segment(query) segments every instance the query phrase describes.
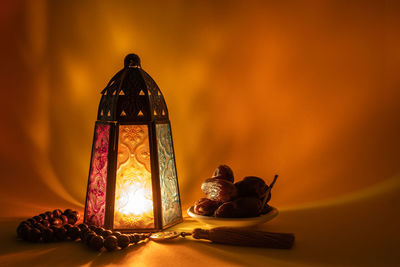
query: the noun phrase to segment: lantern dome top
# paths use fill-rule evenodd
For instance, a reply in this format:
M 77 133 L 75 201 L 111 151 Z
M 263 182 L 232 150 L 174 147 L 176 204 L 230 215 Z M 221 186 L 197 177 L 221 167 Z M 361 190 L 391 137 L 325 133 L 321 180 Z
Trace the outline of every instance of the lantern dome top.
M 97 119 L 101 121 L 132 122 L 148 122 L 156 120 L 168 120 L 168 110 L 163 96 L 158 86 L 148 73 L 141 68 L 141 62 L 139 57 L 135 54 L 128 54 L 124 60 L 124 68 L 115 74 L 101 93 L 102 95 L 99 106 Z

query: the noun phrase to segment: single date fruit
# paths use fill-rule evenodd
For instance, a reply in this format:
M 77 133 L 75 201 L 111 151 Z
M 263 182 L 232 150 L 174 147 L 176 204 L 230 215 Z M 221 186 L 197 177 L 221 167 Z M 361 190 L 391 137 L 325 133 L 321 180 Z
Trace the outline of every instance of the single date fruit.
M 233 218 L 238 217 L 237 208 L 236 203 L 232 201 L 224 203 L 215 211 L 214 216 L 216 217 L 229 218 Z
M 234 181 L 234 177 L 232 169 L 229 166 L 225 165 L 221 165 L 219 166 L 218 166 L 213 175 L 213 177 L 219 177 L 219 178 L 227 180 L 233 183 Z
M 238 182 L 235 183 L 236 189 L 237 187 L 239 197 L 247 197 L 245 196 L 257 197 L 261 199 L 264 198 L 266 193 L 268 189 L 268 186 L 263 179 L 253 176 L 247 176 L 242 180 Z
M 213 215 L 215 211 L 222 203 L 217 201 L 205 198 L 201 198 L 195 203 L 194 208 L 194 213 L 199 214 L 197 215 L 202 215 L 206 216 Z
M 235 200 L 235 202 L 237 206 L 239 217 L 254 217 L 259 216 L 259 213 L 261 208 L 262 202 L 259 198 L 255 197 L 242 197 L 244 198 L 239 198 Z
M 239 198 L 233 201 L 222 204 L 215 212 L 216 217 L 230 218 L 251 217 L 255 217 L 259 215 L 260 208 L 262 204 L 261 200 L 255 197 L 242 197 L 244 198 Z
M 217 177 L 213 177 L 215 178 L 210 178 L 205 180 L 202 185 L 201 187 L 202 191 L 206 194 L 209 199 L 221 202 L 227 202 L 233 199 L 237 196 L 237 189 L 233 183 L 224 179 Z

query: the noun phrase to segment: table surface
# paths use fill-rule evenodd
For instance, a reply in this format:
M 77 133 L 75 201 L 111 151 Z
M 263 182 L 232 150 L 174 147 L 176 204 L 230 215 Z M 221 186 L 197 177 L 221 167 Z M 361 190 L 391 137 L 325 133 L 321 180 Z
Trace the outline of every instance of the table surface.
M 17 240 L 15 234 L 15 228 L 23 218 L 1 218 L 0 223 L 0 266 L 115 266 L 119 265 L 130 266 L 233 266 L 379 266 L 400 266 L 400 255 L 398 250 L 400 241 L 400 218 L 398 210 L 398 204 L 400 200 L 400 180 L 396 178 L 356 193 L 312 205 L 282 209 L 276 218 L 256 228 L 274 232 L 291 232 L 295 234 L 296 238 L 294 249 L 284 250 L 230 246 L 195 240 L 189 237 L 176 239 L 169 242 L 157 243 L 151 241 L 128 247 L 124 250 L 113 252 L 95 252 L 79 242 L 41 243 L 35 244 Z M 184 222 L 171 229 L 179 231 L 189 231 L 195 228 L 204 226 L 193 220 L 186 217 Z

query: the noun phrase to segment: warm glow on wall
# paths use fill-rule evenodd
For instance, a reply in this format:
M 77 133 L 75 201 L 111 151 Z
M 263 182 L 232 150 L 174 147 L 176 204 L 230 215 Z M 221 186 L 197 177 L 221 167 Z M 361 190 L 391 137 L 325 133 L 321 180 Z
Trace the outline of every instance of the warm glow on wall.
M 201 182 L 217 164 L 225 163 L 235 168 L 238 179 L 249 173 L 265 177 L 277 171 L 282 179 L 277 186 L 273 202 L 281 207 L 317 202 L 359 191 L 381 183 L 398 173 L 400 144 L 399 103 L 399 30 L 398 2 L 369 1 L 361 3 L 344 1 L 324 1 L 296 2 L 256 1 L 252 4 L 242 1 L 156 1 L 39 1 L 10 1 L 2 6 L 2 35 L 9 41 L 0 43 L 4 63 L 1 67 L 3 107 L 2 118 L 1 158 L 3 175 L 1 189 L 7 214 L 30 215 L 26 210 L 37 209 L 47 203 L 50 195 L 60 204 L 81 206 L 85 204 L 87 174 L 93 135 L 93 122 L 98 104 L 98 90 L 105 87 L 104 78 L 114 74 L 121 64 L 120 59 L 133 49 L 146 59 L 146 69 L 162 88 L 171 116 L 182 203 L 184 210 L 201 196 L 199 189 Z M 47 194 L 28 192 L 21 185 L 20 175 L 26 178 L 24 184 Z M 30 206 L 25 207 L 22 196 L 29 199 Z

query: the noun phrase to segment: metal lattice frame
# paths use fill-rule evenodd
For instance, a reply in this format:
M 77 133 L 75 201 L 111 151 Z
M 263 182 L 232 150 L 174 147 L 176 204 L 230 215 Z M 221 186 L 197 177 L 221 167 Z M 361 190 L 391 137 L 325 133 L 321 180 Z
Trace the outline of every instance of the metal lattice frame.
M 125 68 L 117 73 L 110 81 L 104 90 L 103 90 L 98 112 L 98 121 L 133 122 L 148 122 L 162 120 L 168 120 L 168 110 L 162 94 L 159 88 L 155 82 L 140 66 L 140 61 L 137 56 L 131 54 L 126 57 L 125 64 Z

